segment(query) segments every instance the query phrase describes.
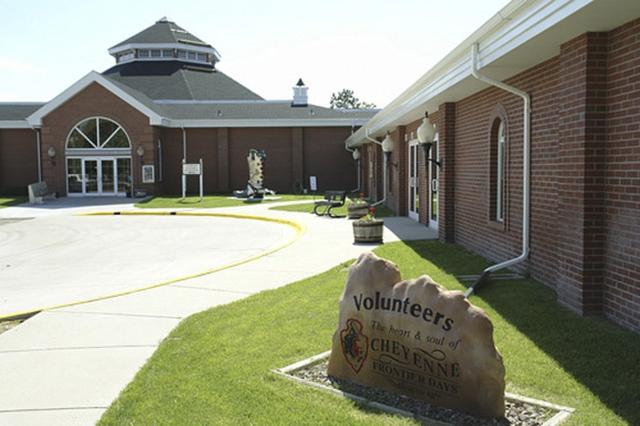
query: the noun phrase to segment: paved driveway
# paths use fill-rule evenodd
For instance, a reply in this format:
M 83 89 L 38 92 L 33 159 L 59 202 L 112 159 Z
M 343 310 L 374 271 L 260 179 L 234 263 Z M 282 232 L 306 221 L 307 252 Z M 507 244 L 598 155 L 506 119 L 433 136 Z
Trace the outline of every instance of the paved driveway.
M 217 267 L 250 257 L 280 245 L 293 237 L 294 231 L 290 227 L 270 222 L 213 217 L 155 216 L 80 216 L 50 215 L 26 220 L 0 221 L 0 315 L 87 299 L 150 285 Z

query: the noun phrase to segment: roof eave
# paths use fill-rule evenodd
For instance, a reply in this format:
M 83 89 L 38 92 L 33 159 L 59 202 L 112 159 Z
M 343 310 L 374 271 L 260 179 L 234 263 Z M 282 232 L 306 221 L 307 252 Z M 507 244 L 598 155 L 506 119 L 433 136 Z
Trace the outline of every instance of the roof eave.
M 472 79 L 470 68 L 470 56 L 471 46 L 475 43 L 479 43 L 479 66 L 483 67 L 496 61 L 592 3 L 596 0 L 513 0 L 442 59 L 388 105 L 345 141 L 348 147 L 355 147 L 369 142 L 364 132 L 369 132 L 370 136 L 380 136 L 387 130 L 401 122 L 405 124 L 419 118 L 426 111 L 432 112 L 438 107 L 438 103 L 456 101 L 483 89 L 487 86 Z M 455 85 L 460 86 L 464 80 L 466 85 L 464 90 L 455 90 L 455 97 L 451 92 Z M 523 66 L 521 69 L 512 68 L 511 75 L 526 70 Z

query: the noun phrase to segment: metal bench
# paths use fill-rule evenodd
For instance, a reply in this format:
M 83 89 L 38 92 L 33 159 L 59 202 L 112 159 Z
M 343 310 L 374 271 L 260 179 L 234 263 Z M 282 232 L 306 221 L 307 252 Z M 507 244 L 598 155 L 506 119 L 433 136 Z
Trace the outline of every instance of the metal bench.
M 345 204 L 346 196 L 346 191 L 326 191 L 324 195 L 324 199 L 315 202 L 313 213 L 319 216 L 323 216 L 328 215 L 333 218 L 342 217 L 342 216 L 332 214 L 332 209 L 341 207 Z
M 28 189 L 29 203 L 34 204 L 42 204 L 44 200 L 55 199 L 56 197 L 55 193 L 50 193 L 47 186 L 46 182 L 42 181 L 42 182 L 35 183 L 28 185 Z

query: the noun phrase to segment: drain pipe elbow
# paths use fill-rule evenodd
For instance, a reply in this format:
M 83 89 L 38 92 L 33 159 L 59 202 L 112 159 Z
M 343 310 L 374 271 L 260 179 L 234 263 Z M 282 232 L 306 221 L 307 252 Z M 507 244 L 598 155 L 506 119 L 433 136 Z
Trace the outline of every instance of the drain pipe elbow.
M 529 256 L 530 248 L 529 242 L 530 234 L 530 130 L 531 108 L 530 95 L 526 92 L 502 82 L 481 74 L 478 68 L 478 55 L 479 47 L 478 43 L 474 43 L 472 47 L 471 58 L 471 73 L 474 78 L 523 98 L 523 200 L 522 204 L 523 208 L 522 215 L 522 252 L 518 257 L 496 264 L 485 269 L 476 283 L 473 284 L 465 293 L 465 298 L 476 292 L 479 287 L 488 281 L 489 275 L 493 272 L 516 265 L 527 260 Z

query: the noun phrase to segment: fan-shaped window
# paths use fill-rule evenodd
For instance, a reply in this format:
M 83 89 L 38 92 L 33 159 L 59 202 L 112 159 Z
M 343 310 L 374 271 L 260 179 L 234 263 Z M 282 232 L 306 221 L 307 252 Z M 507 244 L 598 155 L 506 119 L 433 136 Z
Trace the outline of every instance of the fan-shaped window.
M 84 149 L 88 148 L 101 149 L 115 149 L 130 148 L 130 143 L 128 137 L 120 125 L 113 121 L 102 117 L 92 117 L 82 121 L 73 128 L 67 139 L 67 148 L 75 149 Z

